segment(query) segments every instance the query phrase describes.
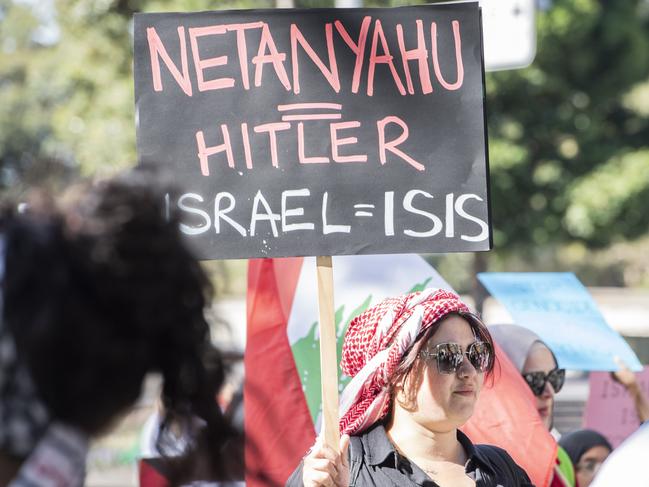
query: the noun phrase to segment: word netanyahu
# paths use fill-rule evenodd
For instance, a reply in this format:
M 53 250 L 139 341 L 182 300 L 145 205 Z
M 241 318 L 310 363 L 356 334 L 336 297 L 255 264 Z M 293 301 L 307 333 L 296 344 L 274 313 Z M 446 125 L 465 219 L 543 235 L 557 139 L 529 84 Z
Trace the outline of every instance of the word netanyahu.
M 192 27 L 178 26 L 176 45 L 179 59 L 172 59 L 168 46 L 172 39 L 162 40 L 156 27 L 147 27 L 146 31 L 153 87 L 156 92 L 175 88 L 163 84 L 161 61 L 180 88 L 188 96 L 192 97 L 196 89 L 200 92 L 233 88 L 240 84 L 244 90 L 263 87 L 264 83 L 280 83 L 285 90 L 298 95 L 301 91 L 302 71 L 317 69 L 328 86 L 336 93 L 346 90 L 356 95 L 361 88 L 361 79 L 365 80 L 364 92 L 373 97 L 377 67 L 383 66 L 393 81 L 394 88 L 401 96 L 434 93 L 435 86 L 451 91 L 461 89 L 464 79 L 461 27 L 459 20 L 452 20 L 449 25 L 439 26 L 434 20 L 425 25 L 423 20 L 417 19 L 407 25 L 395 24 L 396 45 L 390 45 L 381 21 L 368 16 L 363 17 L 359 32 L 353 37 L 343 22 L 337 20 L 325 24 L 323 34 L 326 47 L 326 62 L 323 53 L 318 54 L 296 23 L 291 23 L 287 34 L 291 52 L 282 52 L 277 48 L 276 36 L 267 22 L 259 21 Z M 453 71 L 445 76 L 440 61 L 439 45 L 443 30 L 452 36 L 455 55 L 455 66 L 444 66 L 444 71 Z M 353 56 L 353 72 L 349 86 L 342 86 L 338 65 L 339 56 L 344 55 Z M 238 66 L 238 79 L 230 76 L 208 77 L 206 71 L 228 66 L 231 62 Z M 204 58 L 202 53 L 223 51 L 230 43 L 236 43 L 237 60 L 223 54 Z M 403 31 L 416 33 L 416 45 L 407 46 Z M 257 31 L 258 42 L 250 45 L 253 31 Z M 411 69 L 411 62 L 416 62 L 417 70 L 416 76 Z M 194 71 L 189 68 L 189 53 L 193 59 Z M 310 61 L 307 65 L 304 61 L 304 54 Z

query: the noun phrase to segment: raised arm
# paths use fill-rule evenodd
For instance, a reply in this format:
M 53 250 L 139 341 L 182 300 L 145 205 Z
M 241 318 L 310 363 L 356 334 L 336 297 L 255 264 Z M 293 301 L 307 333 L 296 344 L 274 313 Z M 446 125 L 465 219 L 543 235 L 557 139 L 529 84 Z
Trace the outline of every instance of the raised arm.
M 620 368 L 618 371 L 612 372 L 612 377 L 626 389 L 633 399 L 636 411 L 641 423 L 643 423 L 649 420 L 649 401 L 638 383 L 636 374 L 627 367 L 622 361 L 618 362 Z

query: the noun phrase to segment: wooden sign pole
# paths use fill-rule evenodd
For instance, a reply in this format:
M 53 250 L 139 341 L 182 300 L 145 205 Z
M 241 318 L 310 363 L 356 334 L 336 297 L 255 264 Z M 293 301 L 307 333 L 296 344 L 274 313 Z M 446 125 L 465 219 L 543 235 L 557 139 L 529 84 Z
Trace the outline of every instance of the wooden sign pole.
M 322 423 L 324 443 L 337 452 L 339 448 L 338 387 L 338 371 L 334 309 L 332 256 L 319 256 L 316 261 L 318 290 L 320 347 L 321 384 L 322 390 Z

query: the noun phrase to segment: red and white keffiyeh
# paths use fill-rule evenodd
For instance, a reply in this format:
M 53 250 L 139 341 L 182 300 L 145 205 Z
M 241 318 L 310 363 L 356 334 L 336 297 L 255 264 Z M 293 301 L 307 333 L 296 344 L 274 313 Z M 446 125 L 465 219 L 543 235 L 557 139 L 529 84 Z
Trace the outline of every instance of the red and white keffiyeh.
M 341 394 L 339 427 L 342 434 L 352 434 L 361 432 L 384 417 L 388 411 L 390 403 L 389 383 L 392 376 L 403 357 L 427 329 L 450 313 L 457 312 L 470 312 L 469 308 L 452 292 L 439 289 L 426 289 L 426 290 L 386 299 L 356 317 L 350 324 L 345 336 L 342 352 L 341 366 L 344 373 L 352 378 Z

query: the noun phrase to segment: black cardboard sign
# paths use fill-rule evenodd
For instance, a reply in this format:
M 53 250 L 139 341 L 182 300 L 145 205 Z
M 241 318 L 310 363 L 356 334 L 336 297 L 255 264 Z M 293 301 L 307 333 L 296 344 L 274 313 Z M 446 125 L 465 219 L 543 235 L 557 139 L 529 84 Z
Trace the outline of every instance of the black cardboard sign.
M 202 258 L 236 258 L 351 254 L 452 252 L 487 250 L 491 247 L 480 12 L 477 2 L 387 9 L 331 9 L 240 11 L 135 15 L 134 33 L 138 154 L 140 162 L 158 164 L 172 171 L 183 193 L 167 197 L 168 204 L 180 209 L 183 220 L 181 228 Z

